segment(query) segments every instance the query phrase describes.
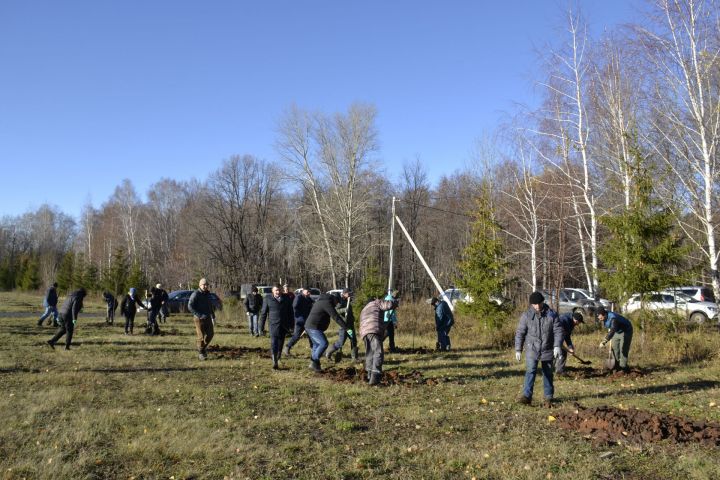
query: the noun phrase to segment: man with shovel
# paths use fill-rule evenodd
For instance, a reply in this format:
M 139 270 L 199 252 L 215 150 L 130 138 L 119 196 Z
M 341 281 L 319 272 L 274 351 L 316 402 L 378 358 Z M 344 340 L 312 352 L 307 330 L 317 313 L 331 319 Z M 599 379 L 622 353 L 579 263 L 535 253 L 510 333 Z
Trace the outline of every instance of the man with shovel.
M 620 369 L 625 372 L 628 372 L 628 359 L 633 333 L 633 327 L 631 322 L 621 315 L 614 312 L 609 312 L 602 307 L 597 310 L 597 316 L 599 321 L 603 322 L 604 327 L 608 329 L 608 333 L 602 342 L 600 343 L 599 348 L 604 348 L 609 340 L 611 343 L 611 348 L 614 361 L 613 369 Z
M 566 346 L 566 347 L 562 349 L 559 356 L 555 360 L 555 374 L 561 376 L 565 374 L 565 369 L 568 353 L 574 356 L 575 352 L 574 346 L 571 338 L 572 332 L 577 325 L 584 322 L 583 315 L 579 312 L 574 312 L 572 313 L 566 313 L 560 316 L 558 320 L 563 330 L 563 340 Z

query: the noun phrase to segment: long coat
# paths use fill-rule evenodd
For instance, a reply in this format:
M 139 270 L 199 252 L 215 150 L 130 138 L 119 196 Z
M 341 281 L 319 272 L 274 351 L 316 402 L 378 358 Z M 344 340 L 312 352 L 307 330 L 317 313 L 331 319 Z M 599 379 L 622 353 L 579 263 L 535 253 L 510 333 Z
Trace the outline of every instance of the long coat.
M 282 335 L 293 328 L 294 324 L 292 302 L 289 297 L 282 295 L 277 299 L 271 294 L 265 296 L 260 313 L 260 317 L 261 323 L 269 320 L 269 328 L 271 336 Z

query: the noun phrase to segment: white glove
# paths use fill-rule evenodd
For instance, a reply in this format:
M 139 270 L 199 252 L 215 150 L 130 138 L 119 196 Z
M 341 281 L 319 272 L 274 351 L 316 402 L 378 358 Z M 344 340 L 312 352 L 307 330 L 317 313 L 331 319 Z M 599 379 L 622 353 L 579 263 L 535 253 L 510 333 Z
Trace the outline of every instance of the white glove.
M 560 357 L 562 351 L 560 347 L 554 347 L 553 351 L 553 355 L 556 359 Z
M 520 351 L 516 351 L 515 353 L 515 357 L 516 361 L 520 362 L 521 360 L 521 353 Z

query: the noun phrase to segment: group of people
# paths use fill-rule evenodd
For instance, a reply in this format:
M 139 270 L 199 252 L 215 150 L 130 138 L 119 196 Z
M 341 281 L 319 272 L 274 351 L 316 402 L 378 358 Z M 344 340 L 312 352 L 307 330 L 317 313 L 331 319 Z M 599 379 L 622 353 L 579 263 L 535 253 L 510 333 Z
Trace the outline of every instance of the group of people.
M 526 370 L 522 392 L 518 399 L 519 403 L 528 405 L 532 403 L 534 386 L 539 363 L 543 380 L 544 405 L 551 407 L 554 397 L 553 366 L 556 374 L 564 374 L 568 354 L 575 355 L 575 350 L 572 340 L 572 333 L 575 327 L 585 320 L 580 312 L 567 313 L 560 316 L 546 304 L 543 295 L 536 291 L 529 296 L 530 307 L 521 315 L 515 336 L 515 358 L 519 363 L 525 350 Z M 598 318 L 608 330 L 599 347 L 604 348 L 610 341 L 612 354 L 619 370 L 628 371 L 628 357 L 632 340 L 633 328 L 629 320 L 617 313 L 608 311 L 602 307 L 595 312 Z
M 359 319 L 359 333 L 356 329 L 350 290 L 344 289 L 339 297 L 326 292 L 313 301 L 308 288 L 301 288 L 301 295 L 294 295 L 287 286 L 274 285 L 270 294 L 263 298 L 255 286 L 245 300 L 249 331 L 252 336 L 264 335 L 266 322 L 269 326 L 272 369 L 278 369 L 281 356 L 291 357 L 291 349 L 303 335 L 307 335 L 311 350 L 309 368 L 317 372 L 321 371 L 320 361 L 323 356 L 338 361 L 344 344 L 350 339 L 352 360 L 358 360 L 358 333 L 365 346 L 365 367 L 370 385 L 380 383 L 384 358 L 383 343 L 385 338 L 390 338 L 390 351 L 397 351 L 393 336 L 400 293 L 396 289 L 383 299 L 373 299 L 362 308 Z M 533 292 L 529 298 L 530 307 L 521 315 L 515 334 L 515 358 L 519 363 L 525 350 L 526 369 L 522 394 L 517 398 L 520 404 L 531 404 L 539 365 L 543 381 L 544 404 L 550 407 L 554 397 L 554 374 L 563 375 L 568 355 L 576 355 L 571 333 L 584 319 L 582 313 L 576 312 L 559 315 L 548 305 L 540 292 Z M 57 282 L 47 290 L 44 300 L 45 311 L 37 322 L 39 326 L 52 316 L 52 323 L 59 329 L 46 343 L 54 349 L 57 342 L 65 335 L 65 349 L 70 349 L 75 324 L 87 293 L 84 288 L 71 292 L 58 310 Z M 215 314 L 207 280 L 203 277 L 189 298 L 188 309 L 193 316 L 199 360 L 206 360 L 208 347 L 214 335 Z M 628 371 L 628 359 L 633 333 L 632 322 L 615 312 L 609 312 L 602 307 L 595 313 L 608 331 L 598 347 L 603 348 L 609 343 L 617 368 Z M 158 317 L 162 317 L 167 295 L 160 283 L 151 289 L 147 304 L 140 301 L 135 288 L 131 288 L 120 303 L 122 313 L 125 317 L 125 334 L 132 334 L 137 309 L 148 310 L 147 334 L 159 333 Z M 452 311 L 445 300 L 434 297 L 430 301 L 435 313 L 438 350 L 450 350 L 450 330 L 454 323 Z M 108 291 L 103 296 L 108 305 L 107 321 L 112 324 L 117 301 Z M 330 346 L 326 335 L 331 319 L 339 326 L 337 341 Z M 285 346 L 285 338 L 293 333 Z
M 150 288 L 145 304 L 138 297 L 136 288 L 130 288 L 128 292 L 120 302 L 108 291 L 103 292 L 103 299 L 106 303 L 106 323 L 110 325 L 114 323 L 115 312 L 119 304 L 121 313 L 125 318 L 125 335 L 134 335 L 134 319 L 138 310 L 146 310 L 148 314 L 146 333 L 153 335 L 160 335 L 158 321 L 164 322 L 168 316 L 167 305 L 168 295 L 159 282 L 155 287 Z M 57 282 L 48 288 L 43 301 L 44 312 L 38 320 L 36 325 L 41 326 L 52 316 L 51 324 L 57 328 L 56 334 L 47 343 L 50 347 L 54 348 L 59 339 L 65 336 L 65 349 L 70 350 L 74 328 L 79 313 L 83 306 L 83 301 L 87 294 L 85 289 L 81 288 L 70 293 L 60 309 L 57 308 L 58 299 Z

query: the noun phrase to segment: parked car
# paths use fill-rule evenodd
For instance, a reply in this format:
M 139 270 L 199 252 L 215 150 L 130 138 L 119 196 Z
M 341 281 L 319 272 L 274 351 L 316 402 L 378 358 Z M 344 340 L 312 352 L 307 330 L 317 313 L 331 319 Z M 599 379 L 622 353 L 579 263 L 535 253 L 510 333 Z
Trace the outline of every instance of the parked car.
M 310 292 L 310 297 L 315 301 L 317 300 L 322 293 L 320 289 L 312 287 L 308 288 Z M 302 293 L 302 288 L 298 288 L 294 292 L 296 296 L 301 295 Z
M 545 298 L 545 302 L 553 308 L 556 308 L 559 314 L 579 312 L 586 316 L 594 317 L 598 306 L 594 300 L 583 298 L 579 298 L 579 295 L 572 297 L 567 294 L 565 289 L 561 289 L 558 296 L 556 297 L 555 293 L 550 291 L 543 291 L 542 293 Z
M 607 309 L 611 309 L 611 303 L 609 300 L 602 298 L 594 298 L 589 291 L 585 289 L 575 288 L 566 288 L 562 290 L 570 299 L 574 301 L 579 300 L 579 301 L 586 300 L 595 302 L 596 309 L 601 306 Z
M 189 313 L 188 306 L 189 299 L 194 290 L 177 290 L 169 293 L 167 302 L 166 302 L 169 312 L 174 313 Z M 215 294 L 211 292 L 210 294 L 212 303 L 215 310 L 222 310 L 223 307 L 221 299 Z
M 453 305 L 460 303 L 472 303 L 473 299 L 471 295 L 464 290 L 458 288 L 452 287 L 444 291 L 444 293 Z
M 674 311 L 679 314 L 684 316 L 690 321 L 696 323 L 703 323 L 707 321 L 716 319 L 718 314 L 718 305 L 713 302 L 698 301 L 691 297 L 683 293 L 665 291 L 667 292 L 653 292 L 643 295 L 638 293 L 631 296 L 624 306 L 624 312 L 631 313 L 643 308 L 649 310 L 663 310 Z
M 343 289 L 333 289 L 328 291 L 327 290 L 326 294 L 332 295 L 340 299 L 342 296 Z
M 667 289 L 667 291 L 680 292 L 698 301 L 703 301 L 708 302 L 717 303 L 712 289 L 707 287 L 697 286 L 684 286 L 680 287 L 676 287 Z
M 272 294 L 272 290 L 273 286 L 269 285 L 259 285 L 258 287 L 257 285 L 258 291 L 258 293 L 264 297 L 266 295 Z

